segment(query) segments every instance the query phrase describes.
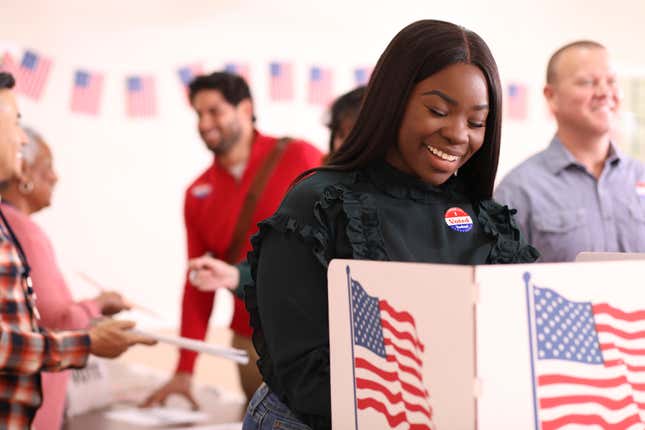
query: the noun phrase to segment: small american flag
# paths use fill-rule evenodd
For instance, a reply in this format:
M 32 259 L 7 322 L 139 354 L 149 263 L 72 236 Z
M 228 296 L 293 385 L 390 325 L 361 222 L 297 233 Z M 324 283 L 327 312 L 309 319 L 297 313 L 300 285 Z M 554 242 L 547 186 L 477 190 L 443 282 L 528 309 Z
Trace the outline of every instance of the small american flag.
M 292 100 L 294 96 L 294 87 L 292 72 L 292 66 L 290 63 L 278 62 L 272 62 L 269 66 L 269 91 L 270 99 L 274 101 L 285 101 Z
M 535 335 L 532 345 L 532 365 L 534 369 L 534 394 L 536 401 L 536 428 L 544 430 L 558 429 L 566 426 L 597 427 L 607 429 L 644 429 L 645 418 L 645 310 L 625 311 L 604 302 L 573 302 L 551 289 L 529 285 L 530 273 L 524 277 L 528 296 L 532 295 L 530 315 L 532 331 Z
M 327 105 L 333 98 L 333 74 L 331 70 L 332 69 L 315 66 L 310 69 L 308 84 L 308 102 L 312 104 L 323 105 Z
M 236 74 L 240 76 L 245 80 L 248 85 L 250 85 L 250 66 L 246 63 L 233 62 L 229 62 L 224 65 L 224 70 L 229 73 Z
M 203 74 L 203 68 L 201 64 L 191 64 L 180 67 L 177 71 L 181 86 L 186 96 L 186 100 L 190 103 L 189 96 L 189 92 L 188 85 L 193 81 L 196 76 Z
M 429 429 L 433 427 L 429 393 L 423 381 L 422 374 L 423 368 L 422 355 L 425 348 L 417 335 L 414 317 L 407 312 L 396 310 L 385 300 L 369 296 L 360 283 L 350 277 L 351 285 L 350 305 L 352 320 L 353 349 L 356 389 L 356 407 L 360 410 L 372 409 L 383 416 L 389 428 L 394 428 L 402 424 L 409 429 Z
M 182 87 L 186 88 L 192 81 L 196 76 L 203 74 L 203 67 L 199 64 L 192 64 L 180 67 L 177 71 Z
M 142 76 L 135 75 L 126 78 L 126 114 L 130 117 L 148 117 L 155 116 L 157 108 L 156 104 L 155 83 L 154 78 L 150 76 Z
M 359 67 L 354 69 L 354 79 L 356 86 L 360 86 L 365 85 L 369 82 L 373 69 L 372 67 Z
M 0 71 L 6 72 L 12 74 L 16 77 L 17 70 L 17 66 L 12 56 L 9 52 L 5 52 L 0 60 Z
M 16 80 L 17 82 L 16 91 L 28 97 L 36 100 L 40 99 L 52 65 L 51 60 L 38 54 L 28 49 L 24 54 L 21 62 L 16 71 Z
M 512 83 L 508 85 L 506 105 L 507 107 L 507 114 L 509 119 L 518 120 L 526 120 L 528 111 L 527 87 L 524 84 Z
M 103 75 L 99 73 L 82 70 L 76 70 L 74 77 L 74 82 L 71 99 L 71 110 L 74 112 L 84 113 L 96 116 L 99 112 L 99 108 L 103 84 Z

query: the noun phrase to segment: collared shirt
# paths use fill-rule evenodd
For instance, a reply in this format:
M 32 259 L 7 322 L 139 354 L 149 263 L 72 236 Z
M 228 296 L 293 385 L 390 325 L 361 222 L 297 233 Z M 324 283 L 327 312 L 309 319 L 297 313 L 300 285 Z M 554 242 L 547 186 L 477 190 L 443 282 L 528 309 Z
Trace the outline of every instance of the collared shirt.
M 28 429 L 42 400 L 40 376 L 39 371 L 57 371 L 67 368 L 79 368 L 85 365 L 89 353 L 90 341 L 88 332 L 49 332 L 38 327 L 34 315 L 24 277 L 25 267 L 5 225 L 0 225 L 0 429 Z
M 235 177 L 216 161 L 189 186 L 185 194 L 184 215 L 186 231 L 188 258 L 192 259 L 209 253 L 216 258 L 224 259 L 231 242 L 233 234 L 246 197 L 256 176 L 261 169 L 279 139 L 255 131 L 247 164 L 240 178 Z M 252 222 L 246 237 L 250 237 L 257 232 L 257 224 L 275 212 L 294 179 L 303 172 L 319 165 L 322 157 L 320 151 L 305 141 L 294 139 L 287 145 L 258 200 L 253 211 Z M 214 301 L 214 292 L 200 291 L 191 284 L 186 276 L 182 301 L 181 336 L 204 340 Z M 234 309 L 231 327 L 235 333 L 249 337 L 251 333 L 248 314 L 241 299 L 237 298 L 234 302 Z M 194 351 L 181 350 L 177 370 L 192 373 L 197 355 Z M 239 256 L 239 261 L 243 260 L 250 249 L 250 242 L 247 241 Z
M 573 261 L 578 253 L 585 251 L 606 252 L 645 252 L 645 168 L 642 163 L 623 154 L 612 144 L 601 175 L 597 180 L 564 146 L 555 136 L 549 147 L 543 151 L 531 157 L 511 171 L 498 186 L 494 194 L 496 201 L 518 210 L 516 220 L 529 243 L 540 251 L 543 262 L 556 262 Z

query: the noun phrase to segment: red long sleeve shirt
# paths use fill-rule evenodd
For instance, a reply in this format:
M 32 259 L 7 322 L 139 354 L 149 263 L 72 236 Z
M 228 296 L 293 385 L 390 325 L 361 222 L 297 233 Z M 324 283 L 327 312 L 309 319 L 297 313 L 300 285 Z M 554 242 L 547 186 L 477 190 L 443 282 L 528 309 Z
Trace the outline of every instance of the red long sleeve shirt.
M 232 236 L 245 199 L 254 178 L 277 142 L 276 138 L 262 135 L 256 131 L 247 165 L 242 177 L 238 180 L 225 169 L 220 166 L 216 161 L 189 186 L 185 195 L 184 213 L 187 238 L 188 259 L 192 259 L 209 252 L 216 258 L 223 259 L 232 240 Z M 293 140 L 286 147 L 276 167 L 272 173 L 259 199 L 252 218 L 252 224 L 246 236 L 250 238 L 257 230 L 257 223 L 273 214 L 278 207 L 293 180 L 301 173 L 320 164 L 322 155 L 315 147 L 301 140 Z M 203 292 L 191 285 L 186 276 L 182 305 L 181 336 L 204 340 L 214 301 L 214 292 Z M 232 330 L 241 335 L 250 336 L 249 316 L 242 300 L 236 297 L 233 319 L 231 323 Z M 177 371 L 192 372 L 197 353 L 181 349 Z M 243 260 L 250 249 L 250 243 L 248 239 L 237 260 Z

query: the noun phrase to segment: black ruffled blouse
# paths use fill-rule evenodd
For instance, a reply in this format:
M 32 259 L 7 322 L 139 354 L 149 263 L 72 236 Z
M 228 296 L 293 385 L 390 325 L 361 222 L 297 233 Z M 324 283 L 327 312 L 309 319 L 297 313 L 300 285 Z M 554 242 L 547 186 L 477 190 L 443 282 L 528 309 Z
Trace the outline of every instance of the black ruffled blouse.
M 301 419 L 315 429 L 330 428 L 329 341 L 326 268 L 333 258 L 460 264 L 532 263 L 539 257 L 538 252 L 523 240 L 512 216 L 515 212 L 490 200 L 471 202 L 463 192 L 463 185 L 457 175 L 438 187 L 426 184 L 397 170 L 384 162 L 377 162 L 362 170 L 351 172 L 318 172 L 297 184 L 287 195 L 275 214 L 261 223 L 259 233 L 252 238 L 253 249 L 248 256 L 254 282 L 246 286 L 244 295 L 254 331 L 253 341 L 260 357 L 258 365 L 266 383 Z M 464 211 L 472 222 L 462 219 L 457 226 L 449 226 L 447 220 L 463 215 Z

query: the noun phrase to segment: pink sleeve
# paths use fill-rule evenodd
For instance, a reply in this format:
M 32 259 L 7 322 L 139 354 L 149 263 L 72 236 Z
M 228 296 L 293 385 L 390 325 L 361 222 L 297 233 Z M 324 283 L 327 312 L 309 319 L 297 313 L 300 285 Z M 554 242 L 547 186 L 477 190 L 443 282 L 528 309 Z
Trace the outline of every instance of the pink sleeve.
M 98 304 L 92 300 L 75 302 L 58 265 L 52 244 L 42 229 L 26 215 L 19 212 L 13 208 L 6 208 L 2 207 L 26 254 L 31 270 L 31 275 L 37 298 L 37 306 L 41 315 L 41 326 L 54 330 L 70 330 L 86 328 L 94 317 L 99 316 Z

